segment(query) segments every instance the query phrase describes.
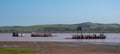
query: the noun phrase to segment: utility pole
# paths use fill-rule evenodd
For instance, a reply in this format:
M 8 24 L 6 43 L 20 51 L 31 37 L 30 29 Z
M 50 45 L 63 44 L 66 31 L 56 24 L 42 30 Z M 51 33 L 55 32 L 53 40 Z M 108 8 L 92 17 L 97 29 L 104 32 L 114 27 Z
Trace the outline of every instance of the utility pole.
M 77 37 L 79 35 L 79 31 L 81 31 L 81 36 L 82 34 L 82 28 L 83 27 L 79 26 L 77 28 Z

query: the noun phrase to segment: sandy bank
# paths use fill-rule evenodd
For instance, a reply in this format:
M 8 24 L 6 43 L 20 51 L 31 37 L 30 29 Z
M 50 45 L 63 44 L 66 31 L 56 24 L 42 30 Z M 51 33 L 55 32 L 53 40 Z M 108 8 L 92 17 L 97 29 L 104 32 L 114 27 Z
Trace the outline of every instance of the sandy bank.
M 120 54 L 120 45 L 114 45 L 100 44 L 94 44 L 80 43 L 69 43 L 65 42 L 67 43 L 63 42 L 65 43 L 59 42 L 21 42 L 11 41 L 13 42 L 7 41 L 0 41 L 0 45 L 1 47 L 14 48 L 30 49 L 32 49 L 36 50 L 40 52 L 40 54 Z

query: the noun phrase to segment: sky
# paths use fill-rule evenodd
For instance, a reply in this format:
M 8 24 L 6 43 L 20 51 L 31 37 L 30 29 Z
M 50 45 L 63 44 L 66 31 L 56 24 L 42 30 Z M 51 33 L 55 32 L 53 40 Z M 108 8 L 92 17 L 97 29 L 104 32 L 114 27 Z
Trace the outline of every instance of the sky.
M 101 23 L 116 23 L 120 24 L 120 0 L 0 0 L 0 26 L 10 26 L 33 25 L 50 24 L 73 24 L 86 22 Z

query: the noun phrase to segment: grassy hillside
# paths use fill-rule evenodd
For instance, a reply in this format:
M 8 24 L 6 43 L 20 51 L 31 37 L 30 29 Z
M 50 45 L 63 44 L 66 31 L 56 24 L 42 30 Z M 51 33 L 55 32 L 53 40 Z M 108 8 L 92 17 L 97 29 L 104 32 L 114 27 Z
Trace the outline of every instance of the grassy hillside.
M 45 25 L 40 25 L 26 26 L 0 26 L 0 32 L 16 32 L 14 31 L 23 32 L 76 32 L 76 27 L 78 26 L 82 26 L 83 30 L 83 32 L 110 32 L 119 33 L 120 31 L 120 24 L 101 24 L 97 23 L 85 22 L 87 23 L 73 24 L 59 24 Z
M 37 54 L 37 51 L 29 50 L 27 50 L 23 49 L 25 50 L 21 49 L 15 49 L 3 48 L 0 47 L 0 54 Z

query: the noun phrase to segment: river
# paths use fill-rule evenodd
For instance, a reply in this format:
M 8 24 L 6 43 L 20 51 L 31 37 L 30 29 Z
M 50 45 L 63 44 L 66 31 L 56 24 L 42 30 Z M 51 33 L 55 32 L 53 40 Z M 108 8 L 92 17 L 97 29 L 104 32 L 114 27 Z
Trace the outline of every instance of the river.
M 52 42 L 82 42 L 95 43 L 99 44 L 102 43 L 120 43 L 120 33 L 107 33 L 105 34 L 107 38 L 105 39 L 76 39 L 78 40 L 74 39 L 65 39 L 67 38 L 71 38 L 73 34 L 74 35 L 76 33 L 55 33 L 51 34 L 54 36 L 52 37 L 31 37 L 31 34 L 29 33 L 26 34 L 25 37 L 12 37 L 12 33 L 0 33 L 0 41 L 39 41 Z M 87 34 L 92 34 L 90 33 L 84 33 Z

